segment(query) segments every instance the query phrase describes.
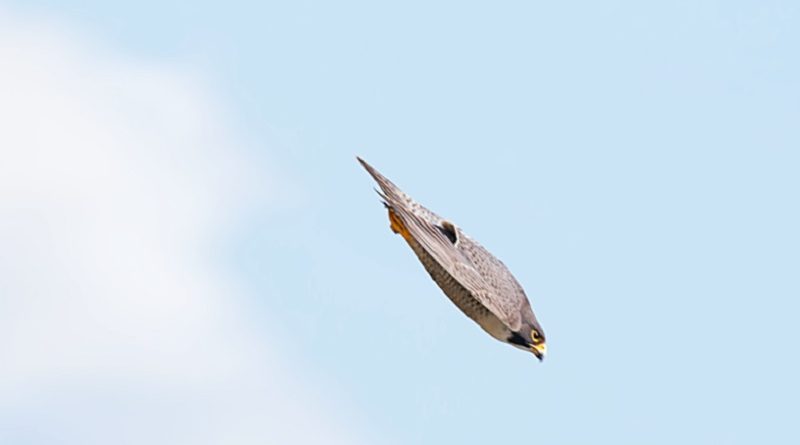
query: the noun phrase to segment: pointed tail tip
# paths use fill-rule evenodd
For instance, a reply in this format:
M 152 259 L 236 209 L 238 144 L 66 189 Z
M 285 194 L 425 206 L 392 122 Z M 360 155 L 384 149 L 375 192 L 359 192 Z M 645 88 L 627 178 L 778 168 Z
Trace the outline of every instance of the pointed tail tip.
M 366 168 L 366 167 L 370 166 L 369 165 L 364 159 L 357 155 L 356 154 L 356 158 L 359 163 Z
M 401 190 L 372 166 L 359 156 L 355 157 L 365 169 L 370 176 L 376 181 L 380 189 L 381 190 L 376 190 L 384 202 L 391 206 L 393 202 L 400 200 L 410 200 Z
M 376 170 L 368 163 L 362 158 L 360 156 L 356 156 L 356 158 L 361 165 L 374 177 L 378 174 Z

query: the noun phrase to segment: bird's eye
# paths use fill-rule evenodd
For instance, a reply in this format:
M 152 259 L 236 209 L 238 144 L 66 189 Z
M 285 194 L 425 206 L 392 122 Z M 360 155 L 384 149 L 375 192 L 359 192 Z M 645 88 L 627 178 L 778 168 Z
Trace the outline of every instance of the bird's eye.
M 536 342 L 537 341 L 540 339 L 540 335 L 538 331 L 534 330 L 532 330 L 531 333 L 532 340 Z

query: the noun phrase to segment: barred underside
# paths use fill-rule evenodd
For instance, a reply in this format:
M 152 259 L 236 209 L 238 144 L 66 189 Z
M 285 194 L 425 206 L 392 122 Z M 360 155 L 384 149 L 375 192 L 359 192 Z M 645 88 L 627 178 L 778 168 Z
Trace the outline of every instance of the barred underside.
M 472 296 L 470 292 L 448 273 L 439 263 L 434 260 L 430 254 L 412 239 L 409 244 L 431 277 L 453 303 L 467 316 L 478 324 L 488 333 L 498 339 L 504 340 L 507 335 L 505 328 L 498 318 L 476 299 Z

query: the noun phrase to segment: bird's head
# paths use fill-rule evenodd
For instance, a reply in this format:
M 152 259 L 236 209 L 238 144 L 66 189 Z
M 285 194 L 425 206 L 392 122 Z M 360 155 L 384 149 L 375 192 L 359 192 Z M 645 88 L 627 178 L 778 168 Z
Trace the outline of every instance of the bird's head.
M 512 332 L 511 335 L 507 338 L 507 342 L 520 349 L 526 350 L 531 352 L 541 361 L 543 360 L 546 354 L 546 344 L 544 332 L 538 324 L 539 323 L 532 323 L 525 326 L 517 332 Z
M 537 326 L 532 328 L 530 332 L 530 339 L 531 337 L 529 348 L 540 361 L 544 359 L 546 352 L 546 343 L 544 334 L 540 327 Z

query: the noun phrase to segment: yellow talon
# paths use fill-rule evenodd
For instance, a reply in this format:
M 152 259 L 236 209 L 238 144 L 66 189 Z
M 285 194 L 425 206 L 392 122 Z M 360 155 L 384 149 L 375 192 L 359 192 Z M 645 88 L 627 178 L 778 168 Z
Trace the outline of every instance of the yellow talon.
M 409 240 L 411 239 L 411 236 L 404 224 L 394 211 L 392 209 L 388 209 L 389 217 L 391 223 L 389 228 L 394 232 L 392 233 L 400 234 L 404 239 Z

